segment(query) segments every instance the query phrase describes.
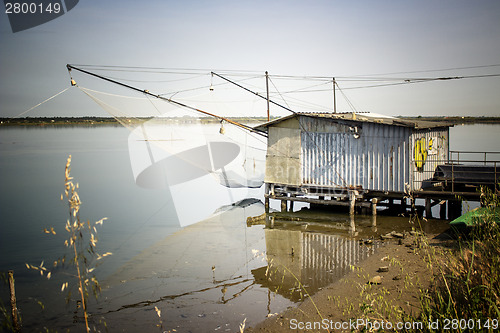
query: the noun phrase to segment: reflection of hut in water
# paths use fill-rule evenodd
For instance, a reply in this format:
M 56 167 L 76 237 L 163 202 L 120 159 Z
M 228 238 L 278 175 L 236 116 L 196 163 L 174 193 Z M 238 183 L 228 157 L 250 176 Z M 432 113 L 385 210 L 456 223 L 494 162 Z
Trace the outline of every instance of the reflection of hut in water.
M 356 240 L 336 235 L 323 234 L 298 230 L 265 229 L 267 255 L 268 259 L 267 276 L 258 276 L 263 272 L 253 272 L 256 276 L 256 281 L 261 284 L 289 299 L 297 301 L 305 296 L 304 291 L 300 288 L 299 281 L 311 295 L 323 287 L 339 279 L 349 271 L 351 265 L 355 265 L 375 252 L 378 244 L 367 246 Z

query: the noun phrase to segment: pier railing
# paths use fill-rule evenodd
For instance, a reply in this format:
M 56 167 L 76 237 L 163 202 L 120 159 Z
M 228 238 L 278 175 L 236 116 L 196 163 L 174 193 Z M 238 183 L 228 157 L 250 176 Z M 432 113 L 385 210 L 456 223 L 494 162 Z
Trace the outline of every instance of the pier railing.
M 437 166 L 435 170 L 431 171 L 424 171 L 425 175 L 420 174 L 420 179 L 425 179 L 419 184 L 414 184 L 415 188 L 420 188 L 424 191 L 432 191 L 449 192 L 458 194 L 465 193 L 475 193 L 480 186 L 486 186 L 492 189 L 499 189 L 500 175 L 500 152 L 459 151 L 449 151 L 449 156 L 448 160 L 445 164 Z
M 456 163 L 457 164 L 463 163 L 479 165 L 495 165 L 500 162 L 500 152 L 489 152 L 467 151 L 449 151 L 449 159 L 448 163 L 452 164 Z

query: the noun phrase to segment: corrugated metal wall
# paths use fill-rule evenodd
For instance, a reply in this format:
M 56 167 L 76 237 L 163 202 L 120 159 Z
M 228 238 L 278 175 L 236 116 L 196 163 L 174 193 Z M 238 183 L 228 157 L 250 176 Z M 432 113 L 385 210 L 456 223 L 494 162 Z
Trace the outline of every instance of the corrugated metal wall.
M 433 177 L 434 171 L 437 165 L 444 164 L 448 161 L 449 141 L 449 128 L 438 128 L 422 130 L 415 130 L 411 137 L 411 154 L 410 158 L 411 182 L 411 190 L 417 190 L 421 189 L 422 181 Z
M 301 150 L 302 184 L 332 187 L 341 187 L 360 186 L 364 189 L 383 191 L 392 191 L 403 192 L 405 182 L 410 183 L 408 164 L 410 160 L 409 143 L 411 129 L 406 127 L 364 122 L 335 121 L 323 118 L 301 117 Z

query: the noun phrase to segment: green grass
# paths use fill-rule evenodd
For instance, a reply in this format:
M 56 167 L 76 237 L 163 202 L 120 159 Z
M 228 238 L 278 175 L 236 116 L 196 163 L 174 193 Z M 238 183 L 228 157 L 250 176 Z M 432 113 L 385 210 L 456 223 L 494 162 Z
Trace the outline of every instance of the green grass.
M 419 321 L 433 325 L 424 325 L 423 332 L 490 332 L 497 331 L 500 327 L 499 321 L 500 315 L 500 227 L 493 218 L 494 214 L 485 214 L 478 226 L 473 228 L 466 236 L 458 239 L 456 248 L 450 252 L 431 253 L 429 248 L 427 259 L 435 274 L 433 287 L 428 290 L 422 290 L 420 297 L 421 309 L 418 315 L 405 314 L 405 321 Z M 498 205 L 499 201 L 498 196 L 487 190 L 482 190 L 481 200 L 482 206 L 493 211 Z

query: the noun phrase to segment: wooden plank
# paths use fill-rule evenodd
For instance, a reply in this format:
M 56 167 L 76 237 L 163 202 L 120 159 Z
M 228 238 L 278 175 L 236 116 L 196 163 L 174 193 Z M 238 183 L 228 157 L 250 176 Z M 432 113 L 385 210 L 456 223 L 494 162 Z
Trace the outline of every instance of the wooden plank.
M 350 201 L 327 200 L 321 200 L 312 198 L 304 197 L 285 197 L 274 195 L 273 195 L 268 194 L 264 196 L 267 197 L 271 199 L 280 200 L 297 201 L 318 204 L 329 205 L 346 206 L 350 206 Z M 362 207 L 367 207 L 367 208 L 371 207 L 371 203 L 369 202 L 362 201 L 358 201 L 357 200 L 356 205 Z

